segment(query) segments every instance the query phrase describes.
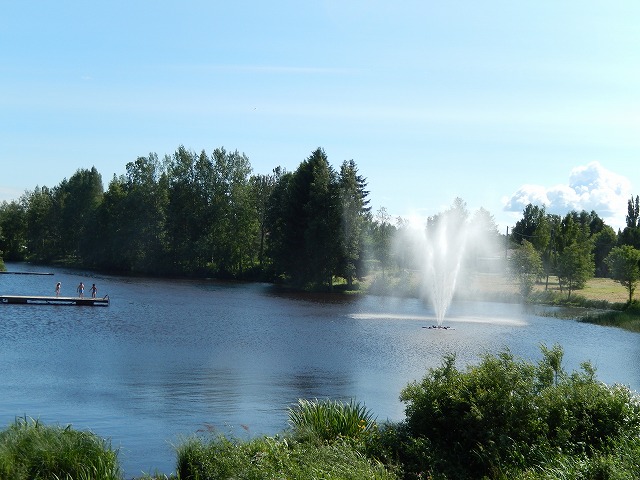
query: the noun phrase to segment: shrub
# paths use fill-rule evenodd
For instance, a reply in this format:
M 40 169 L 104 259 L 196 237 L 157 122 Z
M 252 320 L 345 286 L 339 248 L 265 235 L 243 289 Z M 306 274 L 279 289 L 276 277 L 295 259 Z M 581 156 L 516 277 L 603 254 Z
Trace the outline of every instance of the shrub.
M 57 426 L 45 426 L 37 420 L 19 418 L 0 434 L 0 480 L 58 479 L 63 480 L 87 480 L 91 479 L 110 480 L 121 479 L 117 458 L 117 452 L 112 450 L 108 442 L 89 432 L 73 430 L 70 426 L 64 428 Z
M 413 382 L 403 389 L 400 399 L 405 402 L 406 424 L 410 437 L 426 439 L 429 450 L 421 454 L 436 460 L 431 469 L 452 478 L 480 478 L 487 476 L 495 478 L 508 471 L 529 469 L 543 464 L 559 452 L 590 456 L 605 449 L 615 439 L 640 433 L 640 406 L 637 398 L 626 387 L 618 386 L 609 387 L 595 380 L 595 371 L 588 362 L 582 365 L 582 371 L 568 374 L 561 368 L 562 350 L 558 345 L 549 350 L 542 346 L 543 357 L 536 365 L 516 359 L 507 351 L 495 355 L 485 355 L 480 364 L 461 371 L 455 367 L 455 356 L 446 357 L 441 367 L 431 369 L 421 382 Z

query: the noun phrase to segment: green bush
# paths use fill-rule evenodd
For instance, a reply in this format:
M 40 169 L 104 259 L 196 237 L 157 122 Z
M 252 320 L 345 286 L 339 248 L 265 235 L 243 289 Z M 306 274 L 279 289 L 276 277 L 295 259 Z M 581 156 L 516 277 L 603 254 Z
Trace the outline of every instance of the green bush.
M 616 439 L 640 433 L 640 406 L 637 398 L 625 386 L 608 387 L 595 379 L 595 371 L 588 362 L 582 365 L 582 371 L 568 374 L 561 368 L 562 350 L 557 346 L 549 350 L 542 346 L 543 357 L 536 365 L 516 359 L 507 351 L 495 355 L 485 355 L 480 364 L 461 371 L 455 367 L 455 356 L 447 356 L 440 367 L 430 370 L 422 381 L 409 384 L 401 393 L 401 399 L 406 405 L 406 427 L 412 439 L 424 439 L 429 450 L 413 452 L 414 457 L 432 458 L 431 473 L 441 473 L 449 478 L 497 478 L 507 471 L 522 471 L 545 464 L 559 452 L 570 455 L 585 455 L 589 458 L 596 452 L 602 452 Z
M 32 480 L 37 479 L 76 480 L 112 480 L 121 479 L 119 466 L 117 460 L 117 452 L 112 450 L 109 443 L 90 432 L 73 430 L 70 426 L 64 428 L 57 426 L 45 426 L 38 421 L 25 418 L 19 418 L 0 434 L 0 480 Z

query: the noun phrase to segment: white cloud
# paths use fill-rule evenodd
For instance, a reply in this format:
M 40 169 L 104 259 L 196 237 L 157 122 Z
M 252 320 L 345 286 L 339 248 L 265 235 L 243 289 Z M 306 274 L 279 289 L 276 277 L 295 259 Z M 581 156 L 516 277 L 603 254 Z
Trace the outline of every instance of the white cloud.
M 504 210 L 511 212 L 522 212 L 529 203 L 545 207 L 548 213 L 563 215 L 572 210 L 581 211 L 594 211 L 609 225 L 616 229 L 624 227 L 628 200 L 631 194 L 631 184 L 627 178 L 606 169 L 598 162 L 593 162 L 572 169 L 569 175 L 568 184 L 564 184 L 547 187 L 539 185 L 524 184 L 509 198 L 505 201 Z

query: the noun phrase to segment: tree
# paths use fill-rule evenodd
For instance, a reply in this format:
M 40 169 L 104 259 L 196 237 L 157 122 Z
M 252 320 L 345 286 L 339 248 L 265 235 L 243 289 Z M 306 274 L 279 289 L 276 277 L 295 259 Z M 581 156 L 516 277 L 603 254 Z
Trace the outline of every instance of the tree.
M 503 256 L 504 243 L 498 230 L 498 227 L 493 216 L 485 208 L 479 208 L 473 215 L 469 225 L 469 235 L 472 240 L 467 240 L 467 246 L 468 256 L 475 270 L 485 270 L 498 271 L 492 265 Z
M 541 256 L 545 277 L 545 290 L 548 290 L 549 277 L 554 274 L 557 266 L 558 246 L 561 228 L 561 219 L 558 215 L 552 214 L 546 214 L 543 224 L 544 224 L 544 230 L 548 229 L 549 235 L 548 243 L 546 243 L 546 247 L 541 251 Z
M 333 274 L 337 271 L 340 252 L 341 224 L 341 208 L 336 173 L 329 164 L 326 155 L 322 149 L 317 149 L 308 160 L 312 169 L 312 181 L 309 186 L 308 200 L 305 206 L 306 214 L 308 221 L 305 232 L 305 255 L 308 260 L 308 279 L 317 285 L 326 283 L 331 290 Z
M 369 200 L 365 197 L 370 193 L 366 191 L 366 180 L 360 175 L 354 161 L 344 161 L 341 167 L 339 177 L 339 199 L 341 211 L 341 233 L 340 244 L 341 252 L 338 273 L 346 279 L 348 287 L 352 288 L 354 278 L 363 275 L 361 260 L 364 248 L 364 232 L 365 224 L 370 214 Z
M 284 174 L 277 183 L 271 196 L 268 218 L 269 230 L 269 252 L 273 260 L 273 268 L 275 276 L 299 286 L 317 286 L 328 283 L 331 289 L 333 275 L 337 269 L 340 254 L 341 222 L 337 175 L 328 162 L 325 152 L 319 147 L 290 174 Z
M 628 212 L 626 218 L 626 223 L 627 227 L 632 228 L 640 227 L 639 219 L 640 217 L 640 196 L 636 195 L 635 201 L 634 203 L 633 195 L 628 202 Z
M 148 157 L 139 157 L 133 162 L 126 163 L 126 175 L 113 178 L 109 185 L 100 209 L 99 226 L 101 233 L 96 241 L 98 254 L 95 262 L 105 268 L 140 273 L 169 272 L 167 264 L 166 209 L 168 200 L 167 181 L 163 165 L 155 153 L 150 153 Z
M 625 227 L 622 232 L 619 232 L 617 245 L 620 246 L 624 245 L 628 245 L 632 246 L 637 249 L 640 249 L 640 227 Z
M 618 232 L 618 246 L 629 245 L 637 249 L 640 249 L 640 197 L 636 196 L 634 201 L 633 195 L 628 202 L 628 212 L 626 218 L 626 225 L 622 232 Z
M 537 246 L 540 242 L 537 240 L 536 231 L 539 228 L 545 217 L 545 208 L 532 204 L 528 204 L 524 209 L 522 219 L 517 222 L 511 233 L 511 237 L 516 244 L 520 244 L 522 240 L 526 240 Z
M 519 284 L 522 296 L 526 298 L 530 295 L 537 280 L 543 273 L 543 267 L 540 255 L 536 250 L 531 242 L 523 240 L 520 246 L 511 256 L 509 260 L 509 265 L 511 274 Z
M 202 187 L 209 184 L 206 180 L 211 175 L 205 171 L 211 168 L 209 160 L 200 156 L 199 160 L 197 154 L 188 150 L 181 145 L 171 158 L 168 167 L 168 190 L 167 223 L 168 243 L 170 250 L 171 267 L 177 273 L 195 273 L 207 260 L 205 244 L 203 237 L 204 233 L 210 229 L 208 223 L 214 219 L 205 208 L 210 196 Z
M 131 258 L 134 254 L 130 246 L 132 232 L 129 230 L 132 226 L 131 217 L 129 217 L 129 207 L 127 203 L 127 182 L 124 176 L 113 176 L 103 197 L 103 201 L 98 214 L 98 227 L 101 233 L 100 237 L 94 246 L 97 257 L 97 265 L 102 268 L 125 272 L 131 269 Z
M 301 229 L 298 224 L 299 217 L 291 216 L 291 206 L 289 199 L 293 183 L 293 173 L 278 168 L 274 170 L 275 178 L 275 183 L 268 199 L 265 221 L 268 241 L 265 248 L 267 256 L 271 261 L 268 267 L 273 280 L 285 281 L 290 274 L 289 262 L 291 258 L 289 247 L 299 245 L 295 240 L 291 245 L 293 236 L 298 234 Z
M 605 224 L 602 229 L 594 235 L 592 236 L 595 267 L 595 275 L 598 277 L 608 277 L 608 266 L 605 260 L 610 252 L 617 244 L 618 238 L 613 228 Z
M 632 390 L 618 385 L 611 387 L 596 379 L 594 367 L 587 362 L 582 363 L 579 371 L 567 372 L 562 367 L 563 350 L 558 345 L 550 349 L 542 347 L 543 358 L 535 363 L 519 359 L 506 349 L 496 355 L 484 354 L 479 364 L 457 369 L 454 355 L 446 356 L 441 366 L 429 370 L 422 380 L 410 383 L 402 390 L 400 398 L 405 405 L 405 420 L 403 425 L 408 431 L 413 441 L 406 446 L 398 445 L 398 453 L 407 457 L 404 463 L 419 477 L 418 472 L 429 472 L 432 478 L 478 479 L 483 478 L 511 478 L 508 472 L 523 470 L 531 472 L 539 468 L 543 459 L 557 458 L 558 452 L 575 456 L 583 462 L 590 457 L 597 457 L 599 450 L 606 456 L 612 443 L 629 435 L 636 438 L 640 413 L 640 407 Z M 601 478 L 598 471 L 579 478 Z M 608 478 L 609 469 L 602 478 Z
M 590 227 L 589 223 L 583 221 L 580 216 L 576 211 L 571 211 L 562 218 L 560 225 L 559 232 L 556 232 L 556 246 L 559 253 L 563 252 L 565 248 L 576 243 L 584 243 L 588 241 L 590 237 Z
M 378 261 L 381 268 L 383 279 L 386 272 L 392 265 L 392 257 L 391 252 L 392 244 L 392 240 L 397 230 L 391 222 L 391 217 L 388 213 L 385 207 L 380 207 L 369 227 L 369 236 L 371 240 L 371 248 L 373 253 L 373 257 Z
M 211 244 L 209 253 L 215 263 L 214 267 L 218 273 L 229 274 L 235 276 L 242 275 L 245 269 L 258 263 L 255 241 L 258 237 L 259 226 L 254 206 L 250 184 L 250 178 L 252 170 L 248 157 L 236 151 L 228 152 L 223 148 L 217 148 L 212 155 L 212 193 L 211 204 L 213 208 L 210 212 L 211 218 L 211 230 L 208 234 Z
M 612 278 L 621 284 L 627 289 L 629 296 L 628 303 L 632 302 L 634 292 L 640 278 L 640 250 L 628 245 L 623 245 L 612 249 L 605 261 L 609 267 Z
M 26 193 L 21 200 L 25 208 L 26 214 L 26 232 L 28 259 L 39 261 L 49 261 L 56 257 L 56 252 L 59 245 L 59 230 L 56 224 L 53 220 L 54 214 L 54 196 L 52 190 L 46 187 L 37 187 L 32 191 Z
M 281 167 L 276 167 L 271 175 L 252 175 L 249 180 L 251 199 L 258 225 L 258 262 L 260 267 L 263 268 L 266 246 L 265 246 L 268 230 L 268 219 L 269 201 L 277 183 L 278 179 L 282 174 Z
M 57 255 L 69 257 L 82 263 L 87 258 L 93 255 L 93 246 L 97 237 L 97 230 L 96 226 L 97 218 L 96 214 L 103 199 L 103 188 L 102 177 L 94 166 L 90 170 L 80 169 L 67 180 L 63 180 L 54 190 L 54 197 L 56 204 L 56 214 L 59 214 L 60 248 Z
M 26 213 L 24 205 L 16 201 L 8 202 L 4 201 L 0 206 L 0 254 L 6 260 L 13 260 L 18 261 L 23 260 L 26 253 L 27 238 L 26 233 Z
M 595 268 L 594 260 L 591 251 L 591 242 L 586 241 L 581 243 L 574 243 L 565 248 L 559 255 L 557 271 L 558 278 L 561 290 L 567 288 L 568 294 L 568 298 L 570 298 L 572 291 L 583 288 L 589 278 L 593 277 Z

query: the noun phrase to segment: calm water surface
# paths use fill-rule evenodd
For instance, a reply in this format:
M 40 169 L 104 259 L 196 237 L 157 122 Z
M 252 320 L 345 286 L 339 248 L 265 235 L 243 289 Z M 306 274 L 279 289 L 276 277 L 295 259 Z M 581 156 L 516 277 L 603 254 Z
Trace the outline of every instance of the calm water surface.
M 120 449 L 119 458 L 127 479 L 145 472 L 174 473 L 176 456 L 172 445 L 197 432 L 215 432 L 247 439 L 256 435 L 280 433 L 287 428 L 287 408 L 303 398 L 355 399 L 365 404 L 381 421 L 403 419 L 403 405 L 398 398 L 400 391 L 408 382 L 422 378 L 428 368 L 439 365 L 444 355 L 455 351 L 460 365 L 477 361 L 479 355 L 508 348 L 516 355 L 536 361 L 540 356 L 538 345 L 560 343 L 565 351 L 564 367 L 572 371 L 587 359 L 597 367 L 598 377 L 608 383 L 621 383 L 640 391 L 640 335 L 619 330 L 541 316 L 542 309 L 495 303 L 463 303 L 453 306 L 445 321 L 449 331 L 424 328 L 434 323 L 432 310 L 417 300 L 375 297 L 343 298 L 283 293 L 267 285 L 123 278 L 79 271 L 7 264 L 9 271 L 49 271 L 54 276 L 0 275 L 0 294 L 53 295 L 56 281 L 62 281 L 62 295 L 74 295 L 77 283 L 98 284 L 98 296 L 110 294 L 111 307 L 97 307 L 0 305 L 1 428 L 14 421 L 16 416 L 30 416 L 48 423 L 92 430 Z

